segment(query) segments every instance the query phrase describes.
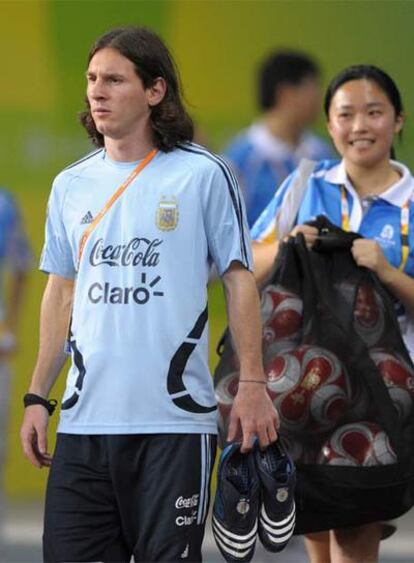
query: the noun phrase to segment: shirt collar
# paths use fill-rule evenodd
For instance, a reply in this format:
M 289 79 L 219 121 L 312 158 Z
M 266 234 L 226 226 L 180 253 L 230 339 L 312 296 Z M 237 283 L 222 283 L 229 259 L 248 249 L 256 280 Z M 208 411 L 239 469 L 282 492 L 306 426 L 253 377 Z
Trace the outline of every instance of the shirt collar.
M 307 132 L 303 133 L 299 142 L 295 148 L 272 134 L 266 125 L 262 121 L 258 121 L 250 126 L 248 132 L 250 139 L 260 150 L 263 155 L 271 161 L 276 161 L 285 160 L 291 158 L 298 160 L 303 156 L 304 149 L 308 136 Z
M 380 198 L 395 206 L 402 207 L 407 201 L 413 197 L 414 189 L 414 180 L 409 169 L 404 165 L 395 161 L 391 161 L 391 166 L 401 173 L 401 178 L 384 192 L 377 196 Z M 355 191 L 347 175 L 345 168 L 344 159 L 341 162 L 329 170 L 325 175 L 325 180 L 330 183 L 342 185 L 351 193 L 354 195 Z

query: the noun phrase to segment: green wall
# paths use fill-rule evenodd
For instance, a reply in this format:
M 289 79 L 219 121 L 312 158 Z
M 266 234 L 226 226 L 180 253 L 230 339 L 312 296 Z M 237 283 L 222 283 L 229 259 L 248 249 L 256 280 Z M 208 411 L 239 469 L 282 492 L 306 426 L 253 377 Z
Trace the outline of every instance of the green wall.
M 319 60 L 324 70 L 325 81 L 346 65 L 367 61 L 383 67 L 396 79 L 402 91 L 408 119 L 402 147 L 397 147 L 398 156 L 414 168 L 414 127 L 411 119 L 414 102 L 414 87 L 412 76 L 414 3 L 410 1 L 251 1 L 247 0 L 95 1 L 30 1 L 0 1 L 0 50 L 2 57 L 0 88 L 0 157 L 1 183 L 8 186 L 19 198 L 36 254 L 40 253 L 43 235 L 44 211 L 52 178 L 62 167 L 81 156 L 89 147 L 76 118 L 77 112 L 83 108 L 84 74 L 87 53 L 94 39 L 108 28 L 131 23 L 150 26 L 164 38 L 176 57 L 190 110 L 215 150 L 220 150 L 227 138 L 255 117 L 254 80 L 256 63 L 269 51 L 278 47 L 294 47 L 307 50 Z M 19 354 L 16 358 L 11 414 L 6 482 L 8 492 L 15 498 L 40 496 L 47 472 L 34 470 L 22 457 L 19 444 L 19 426 L 22 414 L 21 397 L 27 386 L 35 359 L 38 336 L 37 321 L 41 295 L 45 280 L 41 274 L 33 273 L 22 321 Z M 212 340 L 216 341 L 224 323 L 221 290 L 215 287 L 212 291 Z M 318 129 L 325 132 L 322 118 Z

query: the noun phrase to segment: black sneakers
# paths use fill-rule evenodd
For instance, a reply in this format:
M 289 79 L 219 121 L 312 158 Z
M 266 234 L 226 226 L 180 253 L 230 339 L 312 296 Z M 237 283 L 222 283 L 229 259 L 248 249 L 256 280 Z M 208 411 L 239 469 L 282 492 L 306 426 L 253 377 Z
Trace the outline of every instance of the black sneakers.
M 290 457 L 279 441 L 262 451 L 256 445 L 249 454 L 240 453 L 240 444 L 233 444 L 226 446 L 221 455 L 218 471 L 217 488 L 213 510 L 212 527 L 216 544 L 227 562 L 247 562 L 252 560 L 258 531 L 263 547 L 272 552 L 281 551 L 287 544 L 293 534 L 295 523 L 295 513 L 294 492 L 296 480 L 295 467 Z
M 269 551 L 276 552 L 283 550 L 293 534 L 295 523 L 295 508 L 294 493 L 296 481 L 296 470 L 293 462 L 281 443 L 277 441 L 269 446 L 265 451 L 261 451 L 257 448 L 254 452 L 256 466 L 261 484 L 261 490 L 262 502 L 259 515 L 259 537 L 264 547 Z
M 225 447 L 221 455 L 218 471 L 217 488 L 213 509 L 212 525 L 214 538 L 219 549 L 226 561 L 233 562 L 247 562 L 252 559 L 255 547 L 258 527 L 258 516 L 260 493 L 260 486 L 252 454 L 241 454 L 239 444 L 232 444 Z

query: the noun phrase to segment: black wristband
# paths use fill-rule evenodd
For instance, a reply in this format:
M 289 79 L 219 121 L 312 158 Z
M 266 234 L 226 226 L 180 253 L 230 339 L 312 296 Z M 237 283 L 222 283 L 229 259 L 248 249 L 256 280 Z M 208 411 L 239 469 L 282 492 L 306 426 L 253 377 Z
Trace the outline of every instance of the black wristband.
M 28 393 L 24 395 L 23 401 L 25 408 L 29 406 L 36 405 L 40 405 L 46 408 L 49 414 L 52 415 L 57 405 L 57 400 L 53 399 L 48 400 L 38 395 L 32 393 Z

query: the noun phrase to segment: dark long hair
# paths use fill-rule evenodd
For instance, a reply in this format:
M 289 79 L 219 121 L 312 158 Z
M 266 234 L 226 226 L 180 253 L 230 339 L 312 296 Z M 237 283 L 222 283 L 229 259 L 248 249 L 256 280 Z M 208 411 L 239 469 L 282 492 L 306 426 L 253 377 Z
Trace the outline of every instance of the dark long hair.
M 150 118 L 153 132 L 155 145 L 161 150 L 167 152 L 173 149 L 178 143 L 192 140 L 194 131 L 193 122 L 184 107 L 182 99 L 180 82 L 177 69 L 173 59 L 166 46 L 156 34 L 146 28 L 130 26 L 115 29 L 110 31 L 98 38 L 88 55 L 88 65 L 96 53 L 103 48 L 110 48 L 115 49 L 134 64 L 137 74 L 142 81 L 145 88 L 150 88 L 158 77 L 164 78 L 167 86 L 166 93 L 162 101 L 157 105 L 151 108 Z M 97 129 L 91 113 L 88 101 L 86 101 L 87 107 L 80 115 L 80 120 L 93 143 L 99 147 L 104 147 L 104 137 Z
M 373 65 L 362 64 L 351 66 L 346 68 L 333 78 L 328 87 L 324 101 L 324 109 L 326 117 L 329 119 L 329 112 L 332 100 L 337 90 L 346 83 L 351 81 L 364 79 L 375 83 L 385 94 L 394 108 L 396 117 L 403 116 L 404 110 L 401 95 L 395 82 L 385 71 Z M 395 149 L 391 146 L 391 158 L 395 159 Z M 402 136 L 400 131 L 400 140 Z

